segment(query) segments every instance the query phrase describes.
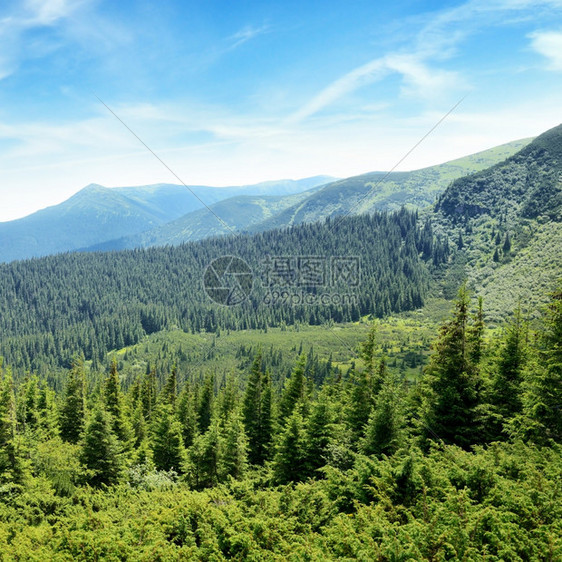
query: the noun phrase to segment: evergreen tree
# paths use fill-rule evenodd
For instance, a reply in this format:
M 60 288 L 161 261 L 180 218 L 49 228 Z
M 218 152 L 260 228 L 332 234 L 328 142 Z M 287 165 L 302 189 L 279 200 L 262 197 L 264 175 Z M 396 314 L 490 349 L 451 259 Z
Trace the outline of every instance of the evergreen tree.
M 60 434 L 63 440 L 73 443 L 78 443 L 84 431 L 86 409 L 85 402 L 85 375 L 83 359 L 75 359 L 71 370 L 68 376 L 65 395 L 60 414 Z
M 231 411 L 225 425 L 224 436 L 224 448 L 221 463 L 221 469 L 220 471 L 222 479 L 227 476 L 231 476 L 236 479 L 242 478 L 246 471 L 248 460 L 248 442 L 241 415 L 236 411 Z
M 391 376 L 387 376 L 383 384 L 375 405 L 366 427 L 365 436 L 361 444 L 361 448 L 366 455 L 391 455 L 399 448 L 404 427 L 404 421 L 399 387 Z
M 186 384 L 178 399 L 177 417 L 181 424 L 182 428 L 182 435 L 185 447 L 189 447 L 193 444 L 194 440 L 198 433 L 198 417 L 196 403 L 196 395 L 191 385 Z
M 286 381 L 279 405 L 279 421 L 282 423 L 291 415 L 297 405 L 301 404 L 306 402 L 308 393 L 308 383 L 305 375 L 306 357 L 303 353 L 299 358 L 290 378 Z
M 262 356 L 260 351 L 255 358 L 251 369 L 243 402 L 243 409 L 242 413 L 246 432 L 249 442 L 248 459 L 253 464 L 263 464 L 269 456 L 272 438 L 272 392 L 269 374 L 262 371 Z
M 152 442 L 153 446 L 153 459 L 155 466 L 158 470 L 168 471 L 173 470 L 180 475 L 184 472 L 185 452 L 182 436 L 182 430 L 181 425 L 175 416 L 172 406 L 169 404 L 162 404 L 158 410 L 156 416 Z
M 112 430 L 115 435 L 125 448 L 128 448 L 131 437 L 131 429 L 124 412 L 123 398 L 121 391 L 116 359 L 114 358 L 111 363 L 110 371 L 105 381 L 104 390 L 104 395 L 105 411 L 109 414 L 111 422 Z
M 504 255 L 508 255 L 511 250 L 511 240 L 508 232 L 506 234 L 504 242 L 503 247 L 502 247 Z
M 10 370 L 4 370 L 2 366 L 2 358 L 0 358 L 0 482 L 5 481 L 9 481 L 21 483 L 23 479 L 23 466 L 19 455 L 16 428 L 16 403 L 12 375 Z
M 538 363 L 530 372 L 529 389 L 525 397 L 525 416 L 533 422 L 528 433 L 536 442 L 548 444 L 551 440 L 562 444 L 562 286 L 551 295 L 551 299 L 546 312 L 542 337 L 542 347 L 538 354 Z
M 217 419 L 214 417 L 207 431 L 203 434 L 197 437 L 193 446 L 189 452 L 192 470 L 192 484 L 198 489 L 216 486 L 219 481 L 219 463 L 223 453 L 223 441 L 219 424 Z
M 501 421 L 506 421 L 521 413 L 522 409 L 522 403 L 524 372 L 527 354 L 527 338 L 528 328 L 526 323 L 523 319 L 520 307 L 518 307 L 506 329 L 504 340 L 500 348 L 492 382 L 491 399 L 496 411 L 500 416 Z
M 285 426 L 282 430 L 276 448 L 276 452 L 273 461 L 273 468 L 275 481 L 280 484 L 284 484 L 303 479 L 306 475 L 306 449 L 304 423 L 301 414 L 296 410 L 287 421 Z
M 156 376 L 156 372 L 154 368 L 149 368 L 142 383 L 141 392 L 143 408 L 143 412 L 146 420 L 150 422 L 156 403 L 157 395 Z
M 471 359 L 471 351 L 469 331 L 469 295 L 464 285 L 459 291 L 452 320 L 441 326 L 439 338 L 433 345 L 433 352 L 425 372 L 426 384 L 426 396 L 423 415 L 425 437 L 441 439 L 448 444 L 455 444 L 465 448 L 479 442 L 480 430 L 477 409 L 479 402 L 479 382 L 476 369 Z
M 45 381 L 40 381 L 37 403 L 38 421 L 39 430 L 44 438 L 47 439 L 57 436 L 59 433 L 59 428 L 58 413 L 56 408 L 55 393 L 47 385 Z
M 174 410 L 176 405 L 177 389 L 177 370 L 175 364 L 172 369 L 160 394 L 159 399 L 165 404 L 169 404 Z
M 201 433 L 204 433 L 210 425 L 213 413 L 214 391 L 214 376 L 210 373 L 208 373 L 205 378 L 202 391 L 201 390 L 197 415 L 198 413 L 199 428 Z
M 94 411 L 85 431 L 80 456 L 80 460 L 89 472 L 87 479 L 92 486 L 112 485 L 117 484 L 122 472 L 118 441 L 111 428 L 111 419 L 104 410 L 98 407 Z
M 331 406 L 326 398 L 323 395 L 318 401 L 313 404 L 310 415 L 306 423 L 306 427 L 304 439 L 305 447 L 304 453 L 305 457 L 304 461 L 306 474 L 311 477 L 318 476 L 317 470 L 325 465 L 327 460 L 329 449 L 334 433 L 334 417 Z

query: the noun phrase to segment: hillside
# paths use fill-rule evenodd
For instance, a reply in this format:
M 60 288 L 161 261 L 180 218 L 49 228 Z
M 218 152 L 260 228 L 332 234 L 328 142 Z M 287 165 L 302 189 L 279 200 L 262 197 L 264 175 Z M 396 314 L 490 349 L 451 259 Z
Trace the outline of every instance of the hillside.
M 529 143 L 533 139 L 523 139 L 442 164 L 410 172 L 394 172 L 389 175 L 385 172 L 374 172 L 334 182 L 317 191 L 303 202 L 297 204 L 256 226 L 251 230 L 259 231 L 282 226 L 314 221 L 329 216 L 340 214 L 369 212 L 375 209 L 389 211 L 396 210 L 404 206 L 423 208 L 430 206 L 452 181 L 488 168 L 514 154 Z
M 137 343 L 146 335 L 175 326 L 190 332 L 250 329 L 266 329 L 273 326 L 355 321 L 365 315 L 381 316 L 422 306 L 430 284 L 428 263 L 446 260 L 446 251 L 427 229 L 419 230 L 415 214 L 404 210 L 394 214 L 380 213 L 346 218 L 335 226 L 330 220 L 264 233 L 209 239 L 179 246 L 103 253 L 75 253 L 0 265 L 0 334 L 0 354 L 20 372 L 29 369 L 47 373 L 69 363 L 73 354 L 79 351 L 102 363 L 108 351 Z M 240 288 L 237 273 L 215 264 L 218 279 L 207 278 L 208 265 L 224 256 L 239 256 L 252 273 L 251 282 Z M 245 291 L 247 298 L 235 306 L 228 299 L 238 291 Z M 221 290 L 227 300 L 219 298 Z
M 176 245 L 186 242 L 199 240 L 215 236 L 226 235 L 247 230 L 252 226 L 260 223 L 280 213 L 285 209 L 308 198 L 311 192 L 319 189 L 316 187 L 301 193 L 282 196 L 241 196 L 229 198 L 210 206 L 212 213 L 207 209 L 199 209 L 163 225 L 141 233 L 124 237 L 86 248 L 86 251 L 109 251 L 157 246 Z M 220 222 L 217 216 L 225 222 Z
M 412 172 L 399 172 L 395 173 L 375 172 L 330 183 L 322 187 L 316 186 L 306 192 L 281 198 L 268 197 L 252 198 L 231 198 L 210 206 L 212 212 L 203 209 L 189 213 L 179 219 L 144 232 L 90 247 L 88 251 L 103 251 L 178 244 L 208 237 L 244 231 L 259 232 L 306 222 L 312 222 L 343 213 L 357 214 L 374 210 L 397 210 L 404 206 L 423 208 L 431 204 L 452 180 L 488 167 L 508 157 L 527 144 L 531 139 L 523 139 L 447 163 Z M 219 217 L 231 227 L 225 227 L 214 215 Z
M 110 188 L 92 184 L 62 203 L 17 220 L 0 223 L 0 262 L 46 255 L 80 249 L 149 230 L 174 220 L 190 212 L 203 208 L 203 204 L 184 186 L 167 184 L 134 187 Z M 190 186 L 191 190 L 207 205 L 235 196 L 259 195 L 284 196 L 298 193 L 333 180 L 325 175 L 299 180 L 271 181 L 249 186 L 218 188 L 202 186 Z
M 449 297 L 462 278 L 468 278 L 475 290 L 486 298 L 491 321 L 498 321 L 517 306 L 519 299 L 527 305 L 532 316 L 537 314 L 536 306 L 544 299 L 545 291 L 553 289 L 562 272 L 562 241 L 561 234 L 562 212 L 562 125 L 544 133 L 516 154 L 489 169 L 455 181 L 440 197 L 431 217 L 437 232 L 446 233 L 457 250 L 447 274 L 450 284 Z

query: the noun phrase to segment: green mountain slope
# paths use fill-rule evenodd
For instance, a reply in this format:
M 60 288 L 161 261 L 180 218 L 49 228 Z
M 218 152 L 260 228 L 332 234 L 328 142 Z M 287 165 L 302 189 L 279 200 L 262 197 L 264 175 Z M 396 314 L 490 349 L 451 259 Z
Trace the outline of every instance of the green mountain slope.
M 437 196 L 455 179 L 483 169 L 503 160 L 525 146 L 532 139 L 523 139 L 440 165 L 411 172 L 397 172 L 389 175 L 385 172 L 375 172 L 329 183 L 321 188 L 315 187 L 306 192 L 281 198 L 233 198 L 210 205 L 212 213 L 204 209 L 192 212 L 177 220 L 145 232 L 91 247 L 86 249 L 96 251 L 128 249 L 139 247 L 174 245 L 203 238 L 243 231 L 259 232 L 306 222 L 313 222 L 331 216 L 344 213 L 357 214 L 374 210 L 397 210 L 404 206 L 422 208 L 432 204 Z M 230 228 L 225 227 L 216 217 L 220 217 Z
M 441 194 L 453 180 L 485 169 L 501 161 L 514 154 L 529 143 L 533 139 L 523 139 L 439 165 L 410 172 L 396 172 L 389 175 L 385 172 L 375 172 L 338 181 L 330 184 L 315 193 L 303 202 L 297 204 L 257 226 L 253 230 L 262 230 L 305 222 L 313 222 L 327 216 L 350 213 L 355 214 L 375 210 L 396 210 L 404 206 L 423 208 L 433 204 L 437 196 Z
M 305 192 L 282 196 L 240 196 L 227 199 L 211 205 L 210 209 L 199 209 L 163 225 L 141 233 L 89 247 L 87 251 L 110 251 L 154 246 L 177 245 L 185 242 L 199 240 L 215 236 L 226 235 L 247 230 L 253 225 L 259 224 L 273 216 L 309 197 L 311 192 L 319 188 L 313 188 Z
M 79 249 L 126 236 L 143 232 L 167 223 L 204 206 L 185 186 L 166 184 L 133 187 L 109 188 L 92 184 L 61 204 L 48 208 L 18 220 L 0 223 L 0 262 L 39 256 Z M 299 180 L 286 180 L 266 182 L 254 185 L 225 188 L 217 188 L 202 186 L 190 186 L 191 190 L 207 205 L 235 196 L 250 195 L 275 195 L 280 196 L 291 195 L 334 180 L 325 175 Z
M 530 304 L 530 313 L 535 314 L 547 290 L 553 290 L 557 279 L 562 278 L 562 125 L 546 132 L 513 156 L 489 169 L 455 181 L 442 195 L 436 205 L 433 219 L 436 230 L 447 235 L 457 250 L 446 275 L 445 286 L 455 287 L 463 278 L 468 278 L 475 290 L 489 301 L 486 305 L 490 320 L 496 321 L 515 308 L 519 300 Z

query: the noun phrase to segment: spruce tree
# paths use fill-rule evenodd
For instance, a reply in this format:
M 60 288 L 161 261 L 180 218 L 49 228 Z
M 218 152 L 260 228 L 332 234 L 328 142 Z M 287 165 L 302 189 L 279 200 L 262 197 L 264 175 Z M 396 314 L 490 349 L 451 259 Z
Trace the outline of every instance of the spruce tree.
M 400 446 L 404 428 L 403 409 L 399 386 L 389 374 L 384 382 L 365 430 L 365 436 L 361 444 L 362 451 L 368 455 L 392 455 Z
M 279 420 L 282 424 L 291 415 L 297 405 L 306 402 L 308 393 L 308 382 L 305 375 L 306 357 L 303 353 L 299 358 L 295 367 L 291 375 L 285 384 L 278 408 L 279 416 Z
M 105 381 L 104 390 L 105 411 L 109 414 L 113 432 L 117 437 L 125 449 L 129 447 L 131 436 L 131 429 L 128 421 L 126 418 L 124 411 L 123 399 L 121 391 L 116 359 L 112 359 L 110 371 Z
M 159 408 L 155 416 L 155 422 L 152 441 L 153 449 L 153 462 L 158 470 L 168 471 L 173 470 L 180 475 L 184 472 L 185 456 L 185 450 L 182 437 L 182 430 L 181 425 L 175 416 L 172 406 L 169 404 L 162 404 Z
M 81 462 L 88 470 L 87 480 L 92 486 L 99 487 L 103 485 L 113 485 L 118 483 L 122 470 L 118 441 L 111 427 L 111 418 L 102 408 L 98 407 L 94 411 L 84 433 L 80 457 Z
M 532 423 L 528 433 L 536 442 L 547 444 L 552 441 L 562 444 L 562 286 L 551 295 L 551 299 L 546 312 L 541 342 L 542 346 L 538 353 L 538 362 L 530 373 L 527 393 L 525 397 L 525 414 Z
M 249 449 L 248 453 L 249 461 L 253 464 L 263 464 L 269 457 L 272 438 L 272 392 L 269 374 L 262 371 L 262 357 L 260 351 L 255 358 L 251 369 L 243 402 L 243 408 L 242 413 L 246 432 L 249 442 Z
M 230 413 L 225 423 L 224 436 L 224 443 L 220 469 L 221 479 L 230 476 L 236 479 L 242 478 L 245 474 L 248 462 L 248 440 L 246 435 L 242 418 L 239 412 L 235 410 Z
M 8 369 L 4 370 L 2 364 L 2 358 L 0 358 L 0 482 L 7 481 L 21 483 L 23 479 L 23 466 L 19 454 L 18 449 L 16 429 L 16 405 L 13 381 L 11 371 Z
M 197 437 L 193 446 L 189 452 L 192 470 L 192 484 L 199 489 L 216 486 L 219 481 L 219 463 L 223 453 L 223 440 L 219 423 L 214 417 L 207 431 L 203 434 Z
M 210 373 L 208 373 L 205 378 L 202 390 L 200 394 L 197 415 L 198 413 L 199 429 L 202 434 L 207 430 L 210 425 L 213 413 L 214 393 L 214 376 Z
M 503 423 L 521 413 L 522 407 L 524 373 L 527 355 L 527 341 L 528 327 L 522 316 L 520 307 L 518 307 L 506 328 L 504 340 L 501 345 L 492 381 L 491 398 L 495 410 Z
M 437 438 L 448 444 L 455 444 L 465 448 L 478 442 L 481 437 L 477 409 L 479 402 L 479 382 L 476 368 L 471 359 L 471 350 L 469 328 L 469 296 L 465 286 L 460 289 L 452 319 L 441 327 L 439 337 L 432 347 L 433 351 L 428 365 L 425 371 L 425 379 L 426 395 L 423 415 L 424 435 L 429 438 Z
M 306 449 L 304 423 L 302 416 L 297 410 L 288 419 L 284 428 L 279 436 L 273 463 L 274 478 L 277 483 L 282 484 L 301 480 L 306 477 Z
M 182 427 L 182 434 L 185 447 L 189 447 L 193 444 L 194 440 L 198 434 L 198 420 L 196 400 L 197 398 L 191 384 L 186 384 L 178 399 L 177 415 Z
M 331 405 L 325 397 L 321 396 L 319 400 L 313 404 L 310 415 L 306 423 L 306 427 L 304 439 L 305 447 L 304 455 L 305 455 L 304 463 L 307 476 L 313 477 L 318 476 L 317 470 L 326 464 L 330 445 L 334 434 L 334 415 L 332 411 Z
M 85 373 L 83 360 L 78 358 L 73 361 L 73 365 L 68 375 L 65 395 L 60 414 L 60 434 L 63 440 L 72 443 L 78 443 L 84 431 L 85 416 L 86 412 L 85 399 Z

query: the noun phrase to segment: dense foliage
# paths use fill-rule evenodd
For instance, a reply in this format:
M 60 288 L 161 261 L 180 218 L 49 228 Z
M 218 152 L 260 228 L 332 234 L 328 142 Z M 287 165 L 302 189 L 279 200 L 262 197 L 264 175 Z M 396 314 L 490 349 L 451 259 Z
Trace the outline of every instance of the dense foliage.
M 444 323 L 434 343 L 428 368 L 418 384 L 407 384 L 387 369 L 374 324 L 359 350 L 360 363 L 343 377 L 338 374 L 318 385 L 307 376 L 305 356 L 298 361 L 281 391 L 274 391 L 260 351 L 245 380 L 227 379 L 217 390 L 213 375 L 180 385 L 174 368 L 159 389 L 153 373 L 142 375 L 124 393 L 115 361 L 92 393 L 85 390 L 83 362 L 77 360 L 69 372 L 64 392 L 56 394 L 34 376 L 15 387 L 9 367 L 2 370 L 0 389 L 0 548 L 3 559 L 98 560 L 242 559 L 485 560 L 559 560 L 562 556 L 562 439 L 559 410 L 562 399 L 562 288 L 552 295 L 539 328 L 532 333 L 517 311 L 504 333 L 485 339 L 482 303 L 471 314 L 468 294 L 463 286 L 450 319 Z M 522 399 L 504 402 L 505 393 L 514 393 Z
M 0 352 L 18 373 L 30 370 L 50 377 L 58 366 L 69 367 L 73 356 L 77 353 L 102 364 L 108 351 L 136 343 L 145 335 L 173 326 L 192 332 L 255 328 L 300 322 L 317 325 L 329 320 L 338 322 L 358 320 L 360 316 L 371 314 L 377 317 L 422 306 L 429 287 L 428 263 L 440 263 L 447 258 L 447 244 L 434 239 L 430 224 L 419 228 L 416 213 L 403 211 L 393 214 L 375 214 L 294 227 L 289 229 L 227 238 L 219 238 L 177 247 L 107 253 L 61 255 L 0 266 L 0 331 L 2 335 Z M 357 287 L 350 287 L 344 280 L 329 286 L 299 286 L 290 289 L 309 296 L 328 291 L 335 298 L 329 302 L 295 303 L 269 299 L 266 266 L 261 262 L 268 256 L 319 256 L 329 261 L 333 257 L 358 257 L 362 271 Z M 227 307 L 213 303 L 204 292 L 202 285 L 204 269 L 214 258 L 232 254 L 246 260 L 255 273 L 254 288 L 247 301 L 236 307 Z M 331 279 L 326 274 L 325 285 Z

